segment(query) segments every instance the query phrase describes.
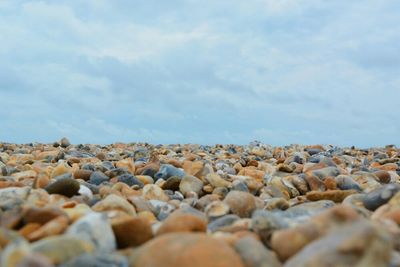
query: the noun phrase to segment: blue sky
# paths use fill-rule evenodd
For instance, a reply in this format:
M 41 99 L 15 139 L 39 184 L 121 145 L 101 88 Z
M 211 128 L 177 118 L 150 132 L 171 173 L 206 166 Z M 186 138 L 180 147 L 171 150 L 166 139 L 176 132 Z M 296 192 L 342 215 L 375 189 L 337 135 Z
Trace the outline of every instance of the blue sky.
M 206 1 L 185 0 L 157 1 L 90 0 L 40 1 L 0 0 L 0 140 L 11 142 L 51 142 L 66 136 L 74 143 L 103 143 L 144 141 L 154 143 L 231 143 L 242 144 L 257 140 L 276 145 L 296 143 L 311 144 L 315 143 L 365 146 L 399 145 L 400 127 L 399 109 L 400 89 L 400 0 L 333 0 L 228 0 Z

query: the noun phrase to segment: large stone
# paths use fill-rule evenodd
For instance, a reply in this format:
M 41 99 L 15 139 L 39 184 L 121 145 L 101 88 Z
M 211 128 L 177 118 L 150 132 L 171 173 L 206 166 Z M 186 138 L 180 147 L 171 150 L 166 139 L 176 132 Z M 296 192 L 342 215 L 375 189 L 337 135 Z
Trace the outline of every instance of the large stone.
M 189 233 L 173 233 L 162 235 L 153 239 L 142 246 L 131 256 L 131 267 L 153 266 L 162 267 L 188 266 L 195 267 L 244 267 L 240 258 L 233 249 L 223 242 L 203 234 Z
M 101 212 L 104 211 L 110 211 L 117 210 L 125 212 L 130 215 L 136 215 L 136 212 L 134 208 L 127 200 L 122 197 L 112 194 L 110 195 L 109 195 L 104 199 L 96 203 L 92 208 L 95 211 Z
M 232 191 L 228 193 L 229 194 L 225 197 L 224 201 L 230 208 L 231 212 L 243 218 L 250 218 L 253 212 L 256 208 L 256 204 L 255 197 L 251 194 L 246 192 L 236 191 Z
M 67 229 L 66 235 L 76 237 L 92 243 L 98 252 L 110 252 L 116 249 L 116 242 L 115 237 L 110 224 L 105 214 L 97 213 L 93 212 L 86 215 L 78 220 Z
M 334 231 L 322 238 L 316 241 L 311 243 L 285 263 L 284 267 L 385 267 L 389 266 L 391 259 L 392 246 L 391 239 L 385 230 L 367 221 L 361 220 L 360 221 L 340 228 Z
M 183 213 L 178 210 L 166 218 L 163 222 L 160 228 L 158 229 L 157 234 L 158 235 L 174 232 L 207 232 L 207 221 L 195 215 L 187 213 Z
M 180 192 L 184 195 L 186 195 L 191 192 L 195 192 L 198 196 L 202 191 L 203 186 L 203 182 L 198 178 L 194 176 L 189 175 L 185 175 L 182 179 L 180 183 L 179 188 Z
M 67 197 L 71 197 L 77 194 L 80 188 L 80 186 L 79 182 L 72 178 L 60 178 L 51 183 L 45 187 L 45 190 L 50 194 L 58 194 L 63 195 Z
M 374 210 L 381 206 L 382 205 L 387 203 L 400 189 L 400 184 L 387 184 L 370 192 L 364 197 L 363 202 L 364 206 L 368 209 L 370 210 Z
M 118 217 L 112 220 L 112 228 L 115 235 L 118 246 L 120 249 L 128 247 L 133 247 L 138 246 L 150 240 L 153 236 L 151 226 L 148 220 L 143 218 L 136 218 L 128 216 L 121 216 L 123 217 Z

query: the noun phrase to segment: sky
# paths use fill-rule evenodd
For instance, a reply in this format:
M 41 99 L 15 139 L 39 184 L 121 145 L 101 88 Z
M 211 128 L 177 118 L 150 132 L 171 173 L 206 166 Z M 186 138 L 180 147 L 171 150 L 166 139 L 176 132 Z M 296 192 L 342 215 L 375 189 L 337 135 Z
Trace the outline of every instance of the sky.
M 0 0 L 0 141 L 21 143 L 36 142 L 53 142 L 66 135 L 72 143 L 148 142 L 153 143 L 247 144 L 255 139 L 273 145 L 304 144 L 331 144 L 345 146 L 369 147 L 390 144 L 400 145 L 400 22 L 400 1 L 396 0 L 198 0 L 60 0 L 56 1 Z

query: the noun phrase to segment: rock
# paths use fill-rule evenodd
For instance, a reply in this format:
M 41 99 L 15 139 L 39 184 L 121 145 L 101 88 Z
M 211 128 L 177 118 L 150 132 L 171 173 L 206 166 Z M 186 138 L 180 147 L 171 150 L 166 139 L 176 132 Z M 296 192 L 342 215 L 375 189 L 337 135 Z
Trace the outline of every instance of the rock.
M 209 173 L 211 174 L 206 175 L 205 179 L 214 187 L 229 187 L 230 185 L 231 184 L 227 181 L 223 179 L 217 174 Z
M 286 199 L 282 198 L 273 198 L 266 200 L 266 201 L 264 209 L 267 210 L 276 210 L 274 209 L 284 210 L 288 209 L 290 206 L 289 202 Z
M 145 200 L 158 200 L 167 202 L 169 199 L 169 198 L 159 186 L 152 184 L 148 184 L 143 187 L 142 195 Z
M 390 266 L 392 246 L 389 235 L 382 229 L 366 221 L 360 220 L 359 222 L 345 226 L 316 241 L 311 243 L 285 263 L 285 267 L 335 267 L 350 266 L 365 267 Z
M 0 189 L 0 209 L 6 210 L 14 207 L 23 203 L 26 198 L 27 198 L 29 193 L 32 190 L 28 187 L 21 187 L 23 188 L 17 187 L 10 187 L 6 188 Z
M 251 217 L 252 212 L 256 209 L 256 204 L 255 197 L 249 193 L 237 191 L 232 191 L 228 193 L 229 194 L 225 197 L 224 201 L 230 208 L 230 209 L 234 215 L 235 214 L 242 218 L 247 218 Z
M 97 211 L 99 212 L 117 210 L 122 211 L 130 215 L 136 215 L 136 212 L 134 208 L 128 201 L 121 197 L 116 195 L 110 194 L 112 195 L 109 195 L 104 199 L 96 203 L 92 208 L 93 211 Z
M 374 210 L 378 208 L 380 206 L 387 203 L 400 189 L 400 185 L 398 184 L 387 184 L 370 192 L 364 197 L 363 202 L 364 206 L 368 209 L 370 210 Z
M 73 177 L 76 179 L 81 179 L 86 181 L 90 179 L 91 175 L 94 172 L 90 170 L 78 169 L 80 170 L 76 170 L 73 174 Z
M 353 222 L 359 219 L 358 213 L 350 207 L 342 205 L 339 205 L 325 211 L 315 216 L 310 220 L 303 224 L 288 229 L 284 229 L 273 232 L 270 246 L 277 254 L 282 261 L 285 261 L 294 255 L 311 242 L 331 231 Z M 287 240 L 291 240 L 291 242 L 287 242 Z
M 126 258 L 121 255 L 115 254 L 116 253 L 110 254 L 90 254 L 86 253 L 78 256 L 61 265 L 60 267 L 75 267 L 79 266 L 84 267 L 127 267 L 129 266 L 128 261 Z
M 335 176 L 335 180 L 338 188 L 342 190 L 355 190 L 359 192 L 363 191 L 361 187 L 352 177 L 344 175 L 340 175 L 336 177 Z
M 143 182 L 133 175 L 131 174 L 123 174 L 119 176 L 118 177 L 118 181 L 121 182 L 122 182 L 130 186 L 134 186 L 135 185 L 139 187 L 139 188 L 143 188 L 144 184 Z
M 71 197 L 77 194 L 80 188 L 80 184 L 75 179 L 69 178 L 62 178 L 57 180 L 56 180 L 50 184 L 45 187 L 45 190 L 50 194 L 58 194 L 63 195 L 67 197 Z
M 16 266 L 21 262 L 24 257 L 30 253 L 30 249 L 29 245 L 25 240 L 21 238 L 17 238 L 11 242 L 6 246 L 4 250 L 2 250 L 0 261 L 0 266 L 5 267 L 12 267 Z
M 57 207 L 48 206 L 46 207 L 38 207 L 30 206 L 25 209 L 23 213 L 23 217 L 22 217 L 25 224 L 30 223 L 38 223 L 42 225 L 60 216 L 65 216 L 66 214 L 64 211 Z
M 16 267 L 54 267 L 54 265 L 45 257 L 39 254 L 28 254 L 22 258 L 20 262 Z
M 66 236 L 55 236 L 51 237 L 48 237 L 36 242 L 31 245 L 32 251 L 42 255 L 49 259 L 53 264 L 61 264 L 80 255 L 84 253 L 91 253 L 94 249 L 92 244 L 74 237 Z
M 57 235 L 63 233 L 68 226 L 68 218 L 65 216 L 60 216 L 46 223 L 42 226 L 34 231 L 28 234 L 27 235 L 27 239 L 30 241 L 35 241 L 41 239 L 45 237 Z
M 390 182 L 391 181 L 391 177 L 389 172 L 388 171 L 380 170 L 381 171 L 377 171 L 373 173 L 378 179 L 381 183 L 385 183 L 386 184 Z
M 249 237 L 244 237 L 240 239 L 234 244 L 234 248 L 239 255 L 245 267 L 281 267 L 282 265 L 277 258 L 274 252 L 267 249 L 261 242 L 256 239 L 252 237 L 248 236 Z
M 202 219 L 198 216 L 186 213 L 173 212 L 168 218 L 164 220 L 157 232 L 157 235 L 160 235 L 173 232 L 207 232 L 207 221 Z
M 170 164 L 162 164 L 160 167 L 159 171 L 154 175 L 155 180 L 157 180 L 161 178 L 165 180 L 172 176 L 183 177 L 185 174 L 186 173 L 182 170 L 177 168 Z
M 214 201 L 207 205 L 206 209 L 205 207 L 205 212 L 208 217 L 212 219 L 223 216 L 229 213 L 229 206 L 225 203 L 221 201 Z
M 311 201 L 326 200 L 331 200 L 335 202 L 340 203 L 348 196 L 354 194 L 358 193 L 357 192 L 356 190 L 330 190 L 322 192 L 316 191 L 311 191 L 306 194 L 306 198 Z
M 130 247 L 134 247 L 139 246 L 151 239 L 153 236 L 151 226 L 148 220 L 143 218 L 135 218 L 127 216 L 116 218 L 112 220 L 112 228 L 116 238 L 119 249 Z
M 63 137 L 60 141 L 59 143 L 61 147 L 66 148 L 71 145 L 70 141 L 65 137 Z
M 252 230 L 257 234 L 265 245 L 269 245 L 271 236 L 273 232 L 280 229 L 287 228 L 288 226 L 278 215 L 272 212 L 264 210 L 257 210 L 252 214 L 251 226 Z
M 76 237 L 82 240 L 92 243 L 96 250 L 100 252 L 110 252 L 116 249 L 116 242 L 115 237 L 109 222 L 105 214 L 95 213 L 94 212 L 86 215 L 79 219 L 73 224 L 69 227 L 66 233 L 67 236 Z
M 151 240 L 139 248 L 139 250 L 132 256 L 130 261 L 132 267 L 148 266 L 167 267 L 183 266 L 200 267 L 224 267 L 228 266 L 233 267 L 244 267 L 239 256 L 235 253 L 233 249 L 223 242 L 207 236 L 203 234 L 189 233 L 173 233 L 160 236 Z
M 179 190 L 179 186 L 182 179 L 182 177 L 173 176 L 167 179 L 165 184 L 163 185 L 163 189 L 168 190 L 176 191 Z
M 236 221 L 240 219 L 240 217 L 236 215 L 232 214 L 228 214 L 228 215 L 223 216 L 216 219 L 212 221 L 212 222 L 208 224 L 208 230 L 212 232 L 218 231 L 221 228 L 223 228 L 231 225 Z
M 103 173 L 98 171 L 94 171 L 96 172 L 92 172 L 89 179 L 89 183 L 97 185 L 103 184 L 101 183 L 105 182 L 109 181 L 110 178 Z
M 191 192 L 195 192 L 198 196 L 202 191 L 203 186 L 203 182 L 201 180 L 194 176 L 189 175 L 185 175 L 182 179 L 180 183 L 179 188 L 180 192 L 184 195 L 186 195 Z

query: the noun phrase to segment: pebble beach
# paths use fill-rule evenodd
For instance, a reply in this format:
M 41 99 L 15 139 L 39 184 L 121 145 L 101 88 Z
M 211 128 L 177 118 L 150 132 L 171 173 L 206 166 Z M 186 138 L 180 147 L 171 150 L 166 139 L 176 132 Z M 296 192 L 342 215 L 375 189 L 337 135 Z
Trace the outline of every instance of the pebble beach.
M 117 143 L 109 145 L 74 144 L 66 138 L 47 144 L 36 143 L 24 144 L 0 143 L 0 267 L 70 267 L 77 266 L 100 267 L 171 267 L 176 266 L 211 267 L 400 267 L 400 149 L 393 145 L 377 148 L 340 147 L 329 145 L 291 145 L 276 147 L 256 141 L 243 145 L 215 145 L 211 146 L 191 144 L 155 145 L 144 143 Z

